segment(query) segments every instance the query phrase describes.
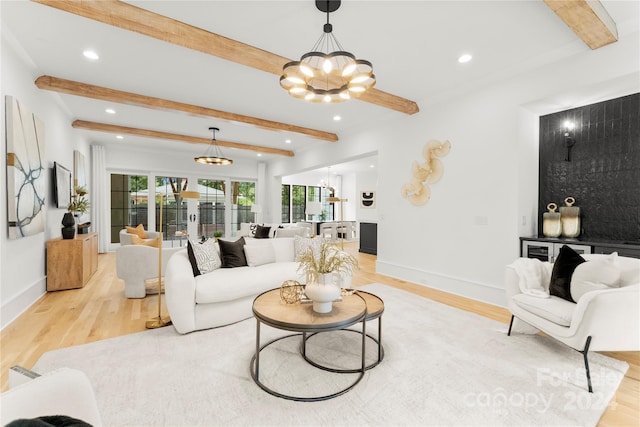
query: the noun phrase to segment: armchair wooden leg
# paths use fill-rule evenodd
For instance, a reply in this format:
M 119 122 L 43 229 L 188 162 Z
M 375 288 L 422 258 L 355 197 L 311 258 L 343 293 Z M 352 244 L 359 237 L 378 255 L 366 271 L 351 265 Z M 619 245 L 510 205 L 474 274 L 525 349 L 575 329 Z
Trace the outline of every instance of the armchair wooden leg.
M 586 342 L 584 350 L 580 352 L 583 354 L 583 355 L 588 385 L 588 389 L 589 393 L 593 393 L 591 380 L 590 375 L 590 370 L 588 362 L 587 354 L 589 349 L 590 343 L 592 337 L 588 335 Z
M 514 315 L 512 315 L 511 318 L 509 326 L 508 333 L 507 335 L 510 336 L 511 332 L 514 319 Z

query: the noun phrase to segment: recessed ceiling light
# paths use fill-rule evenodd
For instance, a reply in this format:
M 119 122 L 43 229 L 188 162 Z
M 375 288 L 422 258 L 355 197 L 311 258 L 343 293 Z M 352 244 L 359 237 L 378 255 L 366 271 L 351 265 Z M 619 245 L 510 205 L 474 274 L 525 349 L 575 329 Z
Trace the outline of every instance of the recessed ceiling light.
M 114 114 L 117 112 L 113 109 L 109 108 L 105 110 L 106 112 L 106 113 L 110 114 Z
M 374 168 L 376 166 L 372 164 L 373 165 L 369 165 L 370 168 Z
M 125 138 L 121 135 L 117 135 L 116 138 L 121 140 Z
M 333 118 L 334 121 L 339 121 L 341 120 L 341 116 L 337 115 L 336 114 Z
M 83 53 L 83 54 L 86 58 L 91 60 L 95 60 L 99 59 L 99 55 L 95 52 L 90 50 L 85 50 Z
M 286 139 L 285 142 L 287 144 L 291 144 L 292 140 L 291 142 L 291 139 Z
M 470 54 L 463 54 L 458 58 L 458 62 L 461 63 L 466 63 L 471 61 L 472 57 Z
M 257 153 L 258 158 L 259 157 L 262 157 L 262 153 Z

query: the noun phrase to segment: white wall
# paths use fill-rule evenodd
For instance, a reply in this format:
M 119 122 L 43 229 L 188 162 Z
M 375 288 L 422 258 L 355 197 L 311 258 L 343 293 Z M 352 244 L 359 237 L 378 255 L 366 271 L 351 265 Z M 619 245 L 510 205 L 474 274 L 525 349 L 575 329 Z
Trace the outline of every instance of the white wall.
M 15 43 L 8 34 L 2 31 L 0 92 L 2 97 L 0 134 L 5 148 L 5 96 L 11 95 L 43 121 L 45 128 L 45 163 L 47 167 L 45 214 L 46 220 L 44 233 L 10 241 L 7 236 L 7 196 L 0 197 L 0 222 L 4 230 L 0 234 L 0 285 L 1 327 L 5 326 L 22 312 L 45 292 L 46 287 L 45 270 L 46 262 L 45 251 L 46 241 L 61 236 L 61 222 L 65 209 L 57 209 L 53 203 L 51 180 L 51 170 L 54 160 L 73 171 L 73 150 L 78 150 L 83 153 L 86 159 L 90 159 L 88 143 L 71 128 L 72 119 L 60 105 L 58 96 L 50 92 L 39 90 L 33 83 L 36 77 L 41 74 Z M 0 187 L 6 195 L 6 158 L 4 147 L 0 164 Z
M 503 281 L 504 266 L 519 256 L 519 236 L 535 234 L 537 218 L 538 146 L 538 116 L 542 114 L 578 106 L 565 100 L 586 98 L 591 103 L 640 91 L 640 38 L 637 32 L 626 36 L 616 43 L 594 51 L 585 50 L 516 77 L 434 104 L 418 100 L 421 112 L 383 123 L 371 123 L 369 129 L 340 134 L 340 143 L 306 152 L 295 160 L 282 161 L 271 165 L 276 174 L 290 174 L 307 169 L 320 157 L 323 164 L 338 163 L 362 153 L 378 151 L 377 186 L 378 255 L 377 272 L 499 305 L 505 305 Z M 423 145 L 430 139 L 449 140 L 453 146 L 449 155 L 443 158 L 445 176 L 431 187 L 431 201 L 420 207 L 413 206 L 399 194 L 402 185 L 410 180 L 412 160 L 420 161 Z

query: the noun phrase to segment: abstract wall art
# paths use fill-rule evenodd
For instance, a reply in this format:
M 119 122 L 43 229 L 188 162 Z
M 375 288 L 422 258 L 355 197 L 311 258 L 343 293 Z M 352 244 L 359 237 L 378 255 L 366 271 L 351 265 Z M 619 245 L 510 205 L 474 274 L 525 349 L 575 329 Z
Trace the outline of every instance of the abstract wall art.
M 44 216 L 45 194 L 46 187 L 45 183 L 46 175 L 44 148 L 44 124 L 32 113 L 26 109 L 14 97 L 6 96 L 6 137 L 8 234 L 10 239 L 16 239 L 44 232 L 45 220 Z
M 368 209 L 372 209 L 376 207 L 375 192 L 373 191 L 361 191 L 360 196 L 360 208 Z
M 409 200 L 413 205 L 420 206 L 425 204 L 430 200 L 431 190 L 429 184 L 433 184 L 440 180 L 444 171 L 444 166 L 442 162 L 439 158 L 447 155 L 451 149 L 451 145 L 449 141 L 441 142 L 437 140 L 431 140 L 425 144 L 422 154 L 425 162 L 421 163 L 413 161 L 411 170 L 412 176 L 411 181 L 403 186 L 401 190 L 401 195 Z

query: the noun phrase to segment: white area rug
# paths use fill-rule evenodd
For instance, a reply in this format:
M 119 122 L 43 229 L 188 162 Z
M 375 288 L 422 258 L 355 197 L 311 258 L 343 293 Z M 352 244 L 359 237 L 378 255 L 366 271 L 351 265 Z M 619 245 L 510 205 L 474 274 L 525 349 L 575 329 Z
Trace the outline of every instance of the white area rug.
M 271 396 L 258 387 L 250 377 L 249 366 L 255 347 L 255 320 L 251 319 L 230 326 L 183 335 L 168 327 L 46 353 L 37 363 L 35 371 L 45 372 L 64 366 L 80 369 L 88 375 L 94 387 L 104 424 L 108 426 L 287 425 L 366 426 L 483 425 L 588 426 L 596 424 L 613 395 L 628 367 L 626 363 L 595 353 L 589 355 L 595 393 L 588 394 L 581 354 L 549 338 L 527 335 L 506 336 L 507 325 L 434 302 L 378 283 L 361 288 L 384 298 L 383 337 L 385 357 L 382 363 L 366 373 L 362 381 L 346 394 L 327 401 L 306 403 L 285 400 Z M 286 393 L 296 394 L 333 392 L 353 380 L 352 374 L 334 374 L 319 370 L 302 361 L 298 352 L 299 338 L 287 338 L 266 349 L 261 355 L 261 378 L 267 385 Z M 337 332 L 321 334 L 309 340 L 308 353 L 331 362 L 357 365 L 360 343 L 358 333 Z M 289 333 L 262 326 L 262 341 Z M 367 341 L 367 359 L 374 357 L 374 342 Z M 367 323 L 367 332 L 377 335 L 377 322 Z

